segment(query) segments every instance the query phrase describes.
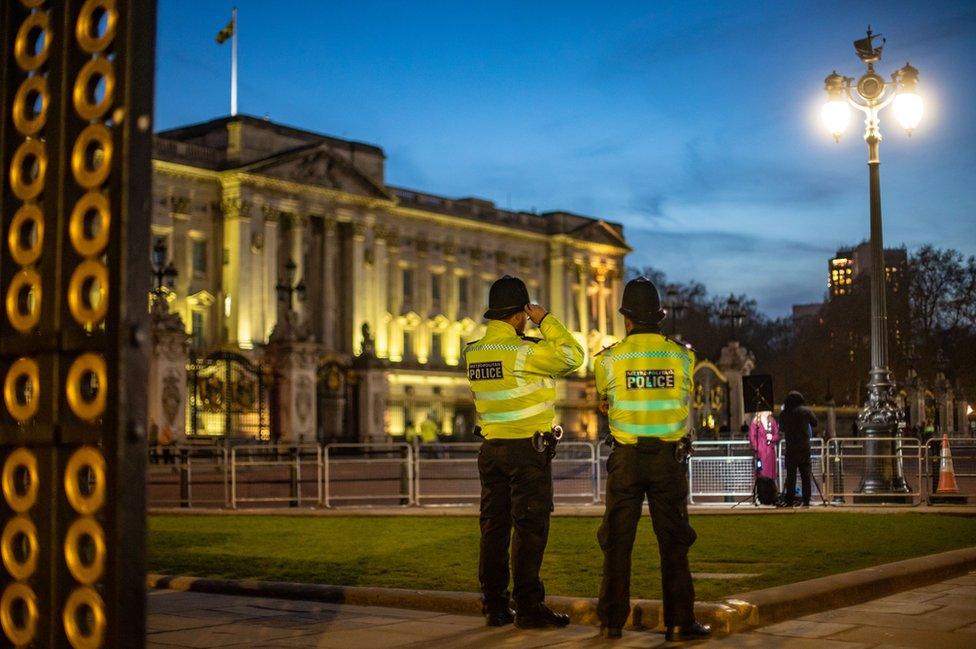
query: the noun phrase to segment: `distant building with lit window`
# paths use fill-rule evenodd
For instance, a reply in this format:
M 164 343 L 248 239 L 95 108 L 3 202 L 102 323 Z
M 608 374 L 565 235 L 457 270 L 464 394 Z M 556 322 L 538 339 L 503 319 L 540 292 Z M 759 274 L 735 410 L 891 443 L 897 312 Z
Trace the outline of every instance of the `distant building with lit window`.
M 864 276 L 869 277 L 871 268 L 871 251 L 869 242 L 863 242 L 856 247 L 839 249 L 835 255 L 828 262 L 828 284 L 830 299 L 850 294 L 855 281 Z M 904 292 L 905 273 L 907 266 L 907 249 L 903 248 L 889 248 L 884 251 L 886 278 L 889 291 L 896 294 Z

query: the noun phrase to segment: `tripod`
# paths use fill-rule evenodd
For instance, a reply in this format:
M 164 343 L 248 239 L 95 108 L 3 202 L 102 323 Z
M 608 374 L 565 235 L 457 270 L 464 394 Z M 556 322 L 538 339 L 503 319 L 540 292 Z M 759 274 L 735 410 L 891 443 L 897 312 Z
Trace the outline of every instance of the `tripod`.
M 733 509 L 744 503 L 751 501 L 754 507 L 758 507 L 758 496 L 757 489 L 758 479 L 760 475 L 761 467 L 757 452 L 752 448 L 752 456 L 754 469 L 751 493 L 747 496 L 736 502 L 730 509 Z
M 822 485 L 822 481 L 818 480 L 812 469 L 811 465 L 809 471 L 810 471 L 811 491 L 812 493 L 814 486 L 821 502 L 825 507 L 829 505 L 824 496 Z M 789 506 L 795 503 L 796 496 L 795 492 L 787 493 L 785 488 L 781 496 L 788 504 L 783 506 Z M 797 466 L 794 471 L 801 474 L 800 477 L 802 481 L 802 472 L 799 470 L 799 466 Z M 796 484 L 795 479 L 793 485 L 795 489 Z

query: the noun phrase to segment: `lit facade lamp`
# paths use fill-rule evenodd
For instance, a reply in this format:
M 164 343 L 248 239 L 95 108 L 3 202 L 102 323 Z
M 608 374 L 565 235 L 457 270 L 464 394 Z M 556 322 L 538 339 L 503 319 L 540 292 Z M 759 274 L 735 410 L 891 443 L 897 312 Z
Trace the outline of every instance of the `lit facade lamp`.
M 163 240 L 159 239 L 153 247 L 151 255 L 151 271 L 153 279 L 153 289 L 151 293 L 151 303 L 154 308 L 160 310 L 164 313 L 168 313 L 167 293 L 172 292 L 175 288 L 178 272 L 172 262 L 167 263 L 167 247 Z
M 283 307 L 285 318 L 291 318 L 295 307 L 295 297 L 300 302 L 304 302 L 307 295 L 307 290 L 303 279 L 296 283 L 297 266 L 292 259 L 288 259 L 284 267 L 284 272 L 283 277 L 276 285 L 276 291 L 279 301 Z
M 867 399 L 858 416 L 858 428 L 864 436 L 865 472 L 859 491 L 864 494 L 897 494 L 909 491 L 900 470 L 900 463 L 892 463 L 899 420 L 903 414 L 896 401 L 894 381 L 888 366 L 888 346 L 883 235 L 880 194 L 879 151 L 881 137 L 879 113 L 893 103 L 896 118 L 909 135 L 919 124 L 922 114 L 922 101 L 917 92 L 919 72 L 908 64 L 891 75 L 891 80 L 887 81 L 875 71 L 874 65 L 880 61 L 884 43 L 874 46 L 875 36 L 869 26 L 866 37 L 854 42 L 855 51 L 868 70 L 856 80 L 834 72 L 825 79 L 827 101 L 821 112 L 823 122 L 835 140 L 839 140 L 849 121 L 849 113 L 844 102 L 865 114 L 864 139 L 868 146 L 870 214 L 871 280 L 871 367 L 867 390 Z M 864 499 L 875 501 L 887 499 L 881 496 Z

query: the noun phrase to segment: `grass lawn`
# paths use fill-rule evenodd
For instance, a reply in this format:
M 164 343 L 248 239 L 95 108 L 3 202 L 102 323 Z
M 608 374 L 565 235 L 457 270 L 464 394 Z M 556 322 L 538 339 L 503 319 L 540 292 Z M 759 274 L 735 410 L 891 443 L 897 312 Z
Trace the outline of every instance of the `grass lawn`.
M 478 526 L 476 517 L 445 518 L 400 516 L 373 518 L 244 516 L 150 516 L 150 571 L 168 574 L 444 590 L 477 591 Z M 756 573 L 755 577 L 695 580 L 698 599 L 709 599 L 976 544 L 976 517 L 905 513 L 888 515 L 832 513 L 758 516 L 714 515 L 691 517 L 699 537 L 690 554 L 693 573 Z M 554 518 L 542 573 L 549 595 L 596 596 L 600 582 L 602 555 L 596 541 L 599 518 Z M 641 522 L 634 553 L 632 595 L 641 598 L 660 598 L 659 557 L 647 516 Z

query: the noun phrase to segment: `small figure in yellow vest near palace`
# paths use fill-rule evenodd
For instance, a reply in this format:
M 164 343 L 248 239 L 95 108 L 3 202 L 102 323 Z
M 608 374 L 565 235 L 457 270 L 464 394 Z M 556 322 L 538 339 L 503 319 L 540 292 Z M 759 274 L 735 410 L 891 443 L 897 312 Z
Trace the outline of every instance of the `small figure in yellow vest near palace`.
M 701 639 L 710 635 L 710 628 L 697 622 L 694 616 L 694 589 L 688 561 L 688 550 L 697 538 L 687 516 L 688 485 L 686 468 L 689 401 L 692 394 L 695 355 L 691 348 L 669 339 L 660 333 L 659 324 L 665 315 L 656 286 L 642 276 L 625 285 L 620 311 L 625 317 L 626 338 L 594 356 L 596 388 L 613 437 L 613 450 L 607 461 L 606 511 L 597 536 L 604 553 L 603 579 L 599 595 L 598 612 L 605 638 L 619 638 L 630 611 L 630 576 L 632 551 L 645 497 L 647 498 L 660 555 L 666 639 L 672 641 Z
M 568 616 L 554 613 L 544 605 L 545 592 L 539 573 L 549 533 L 549 520 L 553 505 L 552 476 L 548 449 L 536 450 L 537 433 L 549 434 L 555 415 L 555 377 L 576 369 L 582 364 L 584 352 L 568 330 L 541 306 L 529 303 L 529 294 L 522 280 L 506 275 L 492 284 L 485 318 L 489 321 L 483 338 L 466 346 L 465 353 L 468 377 L 475 401 L 483 443 L 478 458 L 481 488 L 479 577 L 483 598 L 483 610 L 489 626 L 500 626 L 514 622 L 518 628 L 562 627 L 569 623 Z M 528 319 L 539 325 L 544 339 L 540 340 L 522 336 Z M 509 606 L 509 537 L 516 613 Z

